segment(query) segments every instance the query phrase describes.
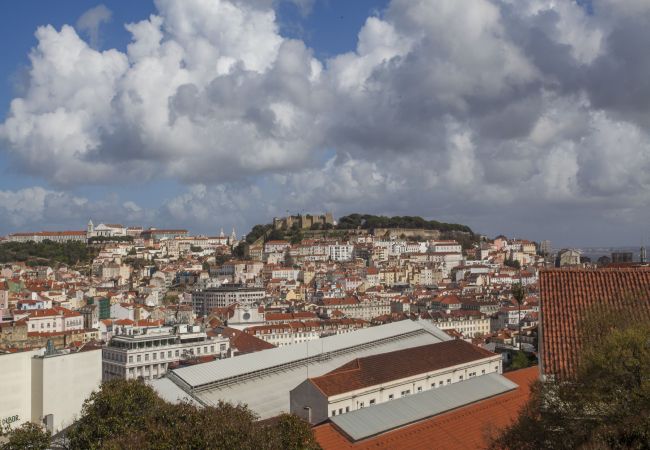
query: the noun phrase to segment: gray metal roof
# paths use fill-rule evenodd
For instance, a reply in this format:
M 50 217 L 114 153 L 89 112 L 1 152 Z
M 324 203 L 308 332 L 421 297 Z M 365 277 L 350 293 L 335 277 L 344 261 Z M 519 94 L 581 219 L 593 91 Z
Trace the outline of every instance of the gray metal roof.
M 320 339 L 315 341 L 267 350 L 209 363 L 177 369 L 169 372 L 167 381 L 177 387 L 174 394 L 164 392 L 169 401 L 174 401 L 171 397 L 190 396 L 202 404 L 209 405 L 217 404 L 219 400 L 246 404 L 263 419 L 275 416 L 283 412 L 289 412 L 290 391 L 307 378 L 322 375 L 356 358 L 450 340 L 448 335 L 430 324 L 408 320 Z M 159 389 L 167 391 L 172 389 L 166 384 Z M 159 390 L 157 382 L 151 382 L 153 388 Z
M 501 375 L 494 373 L 490 373 L 459 382 L 376 405 L 329 418 L 334 424 L 354 441 L 360 440 L 440 414 L 517 388 L 516 384 Z
M 148 380 L 146 383 L 154 389 L 161 398 L 171 403 L 179 403 L 183 401 L 187 401 L 197 406 L 201 406 L 202 405 L 189 394 L 184 391 L 168 378 L 161 378 L 159 379 Z
M 375 342 L 410 333 L 427 332 L 438 342 L 451 339 L 448 335 L 429 323 L 406 320 L 385 325 L 373 327 L 302 343 L 257 352 L 240 356 L 173 370 L 174 375 L 184 382 L 189 388 L 194 389 L 231 378 L 272 368 L 291 364 L 326 353 L 330 353 L 365 345 L 371 344 Z

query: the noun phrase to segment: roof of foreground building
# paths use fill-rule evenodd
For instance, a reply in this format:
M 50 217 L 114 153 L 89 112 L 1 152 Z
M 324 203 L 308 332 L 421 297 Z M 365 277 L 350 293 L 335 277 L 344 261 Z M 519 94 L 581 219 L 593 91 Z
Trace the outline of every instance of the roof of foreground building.
M 418 449 L 443 448 L 447 450 L 461 449 L 470 450 L 486 447 L 490 436 L 498 430 L 512 423 L 530 396 L 530 383 L 538 378 L 539 372 L 537 366 L 500 375 L 496 374 L 483 375 L 458 383 L 338 416 L 313 428 L 316 439 L 323 449 L 394 449 L 399 448 Z
M 406 320 L 381 326 L 373 327 L 311 341 L 262 351 L 194 366 L 176 369 L 168 372 L 167 379 L 153 380 L 149 383 L 165 398 L 170 401 L 190 398 L 204 405 L 216 405 L 220 400 L 246 404 L 263 419 L 289 411 L 290 391 L 307 378 L 321 376 L 357 358 L 451 340 L 448 335 L 431 324 Z

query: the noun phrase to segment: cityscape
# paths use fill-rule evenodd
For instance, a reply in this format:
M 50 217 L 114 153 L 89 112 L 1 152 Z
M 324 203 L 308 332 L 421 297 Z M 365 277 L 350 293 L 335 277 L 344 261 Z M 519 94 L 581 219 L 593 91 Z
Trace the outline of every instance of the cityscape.
M 650 41 L 650 3 L 645 1 L 369 0 L 166 0 L 93 3 L 28 1 L 0 5 L 6 60 L 1 63 L 0 176 L 0 450 L 97 449 L 650 449 L 650 263 L 647 252 L 650 152 L 647 45 Z

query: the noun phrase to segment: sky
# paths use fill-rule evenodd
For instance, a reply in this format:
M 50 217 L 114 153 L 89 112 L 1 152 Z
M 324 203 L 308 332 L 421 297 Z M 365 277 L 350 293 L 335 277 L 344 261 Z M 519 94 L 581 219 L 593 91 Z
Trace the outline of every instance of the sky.
M 43 1 L 0 2 L 0 234 L 28 230 L 84 229 L 87 221 L 163 227 L 186 227 L 195 233 L 246 232 L 253 225 L 284 214 L 331 211 L 336 217 L 353 212 L 393 215 L 417 215 L 441 221 L 463 223 L 481 234 L 552 240 L 556 246 L 637 245 L 650 239 L 650 134 L 650 1 L 636 0 L 268 0 Z

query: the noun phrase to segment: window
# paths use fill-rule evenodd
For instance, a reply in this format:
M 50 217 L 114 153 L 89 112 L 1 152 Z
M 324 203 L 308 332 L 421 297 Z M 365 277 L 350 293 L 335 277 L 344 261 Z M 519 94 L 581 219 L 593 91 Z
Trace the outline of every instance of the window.
M 133 356 L 129 356 L 128 359 L 129 363 L 132 363 L 133 361 Z
M 350 408 L 348 407 L 350 406 L 346 407 L 345 412 L 349 412 Z
M 447 379 L 447 384 L 451 384 L 451 379 Z
M 421 392 L 422 391 L 422 387 L 420 385 L 417 389 L 418 392 Z
M 483 369 L 482 372 L 482 374 L 485 374 L 485 369 Z
M 431 386 L 431 388 L 435 388 L 436 384 L 434 383 L 432 383 Z
M 172 357 L 172 352 L 171 350 L 167 352 L 167 357 L 170 358 Z
M 341 407 L 338 411 L 339 415 L 342 414 L 343 414 L 343 410 Z
M 459 378 L 459 380 L 463 380 L 463 375 L 460 375 Z
M 395 397 L 393 396 L 395 395 L 391 394 L 388 396 L 389 400 L 391 400 Z
M 336 410 L 332 410 L 331 415 L 332 416 L 336 416 Z
M 175 352 L 175 356 L 178 357 L 179 357 L 179 350 L 176 350 Z
M 149 354 L 145 354 L 145 361 L 149 361 Z
M 365 404 L 364 406 L 364 402 L 360 402 L 359 407 L 360 408 L 364 408 Z
M 371 399 L 369 402 L 370 406 L 371 405 L 375 404 L 375 399 Z
M 141 355 L 137 355 L 137 362 L 141 362 Z

